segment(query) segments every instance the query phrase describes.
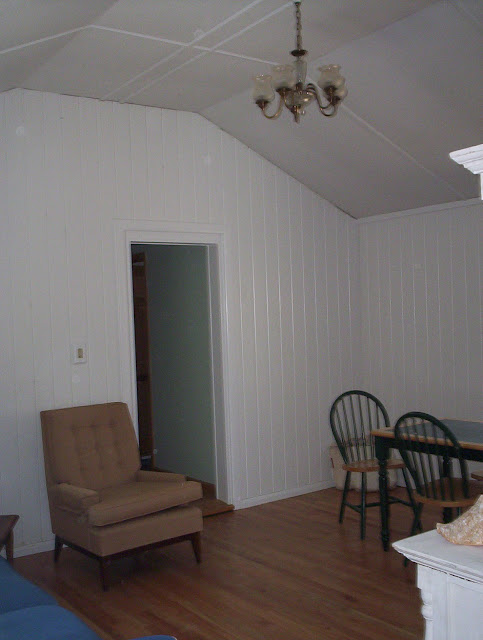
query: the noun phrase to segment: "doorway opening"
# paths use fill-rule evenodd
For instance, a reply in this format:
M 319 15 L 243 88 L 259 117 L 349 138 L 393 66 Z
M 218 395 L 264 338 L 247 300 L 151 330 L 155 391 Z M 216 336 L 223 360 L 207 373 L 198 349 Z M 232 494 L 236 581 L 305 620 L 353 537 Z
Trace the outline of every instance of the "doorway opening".
M 216 390 L 222 385 L 217 376 L 223 375 L 217 353 L 221 340 L 219 314 L 219 296 L 216 285 L 218 281 L 218 264 L 216 247 L 198 244 L 131 244 L 132 280 L 136 373 L 137 405 L 140 453 L 143 466 L 183 474 L 202 483 L 204 498 L 200 505 L 205 516 L 230 510 L 234 507 L 217 498 L 218 471 L 215 436 L 221 426 L 218 414 L 220 408 Z

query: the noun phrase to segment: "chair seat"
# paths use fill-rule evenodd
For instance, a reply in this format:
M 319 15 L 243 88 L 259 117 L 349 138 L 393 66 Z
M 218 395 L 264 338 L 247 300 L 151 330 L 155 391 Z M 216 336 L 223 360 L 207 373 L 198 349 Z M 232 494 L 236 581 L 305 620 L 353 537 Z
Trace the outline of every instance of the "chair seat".
M 371 472 L 379 470 L 379 463 L 377 459 L 368 459 L 370 460 L 356 461 L 342 464 L 342 468 L 346 471 L 360 473 L 364 473 Z M 390 470 L 397 469 L 401 469 L 405 466 L 403 460 L 393 459 L 389 459 L 387 462 L 387 469 Z
M 414 496 L 416 501 L 423 504 L 428 504 L 428 503 L 442 507 L 451 508 L 462 508 L 472 506 L 477 498 L 481 493 L 481 486 L 473 482 L 468 482 L 468 488 L 469 496 L 465 498 L 462 480 L 458 478 L 453 478 L 451 482 L 453 490 L 454 499 L 450 499 L 451 493 L 448 479 L 444 478 L 443 479 L 432 482 L 425 485 L 425 496 L 418 493 Z M 428 497 L 435 494 L 438 497 Z M 440 496 L 445 495 L 445 500 Z
M 163 483 L 159 482 L 131 482 L 99 491 L 100 502 L 91 506 L 87 511 L 88 523 L 94 526 L 104 526 L 147 515 L 191 502 L 202 497 L 201 485 L 196 482 L 188 481 L 176 483 L 170 482 Z
M 471 472 L 471 477 L 476 480 L 483 481 L 483 472 L 473 472 L 472 474 Z

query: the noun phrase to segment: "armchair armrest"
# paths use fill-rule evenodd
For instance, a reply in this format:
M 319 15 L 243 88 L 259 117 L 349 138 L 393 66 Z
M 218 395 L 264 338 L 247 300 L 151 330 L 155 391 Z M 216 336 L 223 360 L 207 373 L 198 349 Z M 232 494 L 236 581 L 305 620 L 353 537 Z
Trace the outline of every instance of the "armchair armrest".
M 136 481 L 161 482 L 185 482 L 187 477 L 183 476 L 185 475 L 168 472 L 149 471 L 145 470 L 138 470 L 136 477 Z
M 50 488 L 50 493 L 53 500 L 59 508 L 61 508 L 76 512 L 83 512 L 91 506 L 100 502 L 100 498 L 98 492 L 90 489 L 80 487 L 66 483 L 62 483 Z

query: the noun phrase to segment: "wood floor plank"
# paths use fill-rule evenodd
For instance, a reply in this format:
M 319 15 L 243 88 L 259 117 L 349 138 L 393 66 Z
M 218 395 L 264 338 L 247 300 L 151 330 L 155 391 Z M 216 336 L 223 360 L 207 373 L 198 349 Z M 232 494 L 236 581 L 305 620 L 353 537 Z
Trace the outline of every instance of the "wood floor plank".
M 366 540 L 360 542 L 358 515 L 349 510 L 341 526 L 337 521 L 341 493 L 334 488 L 215 516 L 204 520 L 202 564 L 196 564 L 189 542 L 146 553 L 138 559 L 124 559 L 112 565 L 112 587 L 106 594 L 100 588 L 97 563 L 69 549 L 64 549 L 59 564 L 54 566 L 51 552 L 15 559 L 17 571 L 46 589 L 100 632 L 105 640 L 126 640 L 138 636 L 160 633 L 175 635 L 179 640 L 342 640 L 418 640 L 424 636 L 419 592 L 415 585 L 415 565 L 404 568 L 401 556 L 392 549 L 386 553 L 382 551 L 378 508 L 368 509 Z M 391 532 L 393 540 L 406 537 L 411 523 L 410 510 L 395 504 L 391 511 Z M 432 528 L 440 518 L 437 512 L 425 509 L 423 520 L 425 530 Z

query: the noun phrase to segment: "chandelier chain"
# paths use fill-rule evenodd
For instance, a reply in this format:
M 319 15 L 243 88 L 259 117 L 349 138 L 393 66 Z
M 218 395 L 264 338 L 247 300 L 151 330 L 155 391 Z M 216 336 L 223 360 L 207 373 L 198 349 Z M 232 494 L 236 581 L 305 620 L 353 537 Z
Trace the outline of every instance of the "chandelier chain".
M 300 51 L 303 49 L 302 40 L 302 35 L 301 31 L 302 29 L 301 18 L 300 2 L 295 2 L 296 26 L 296 50 Z

